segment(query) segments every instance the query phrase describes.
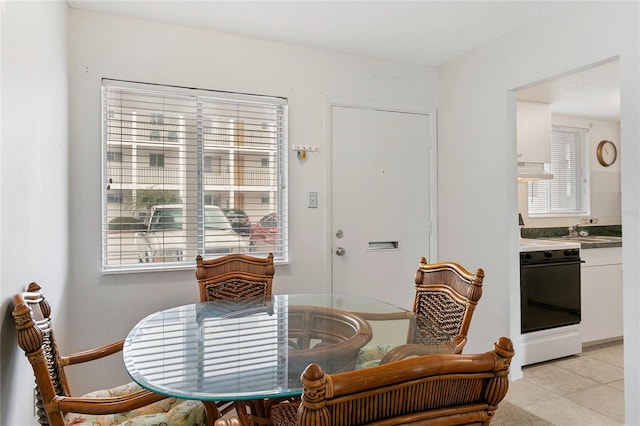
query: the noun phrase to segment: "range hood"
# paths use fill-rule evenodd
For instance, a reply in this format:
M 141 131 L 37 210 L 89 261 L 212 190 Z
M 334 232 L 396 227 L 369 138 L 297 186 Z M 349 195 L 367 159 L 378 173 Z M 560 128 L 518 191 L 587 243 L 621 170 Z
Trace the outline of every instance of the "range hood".
M 537 180 L 546 180 L 553 179 L 553 174 L 549 172 L 545 171 L 543 163 L 522 162 L 518 162 L 518 170 L 517 174 L 518 182 L 525 182 Z
M 518 182 L 523 182 L 535 180 L 545 180 L 553 179 L 553 175 L 545 169 L 545 164 L 551 163 L 551 139 L 552 135 L 551 116 L 551 108 L 550 104 L 521 100 L 517 100 L 517 139 Z

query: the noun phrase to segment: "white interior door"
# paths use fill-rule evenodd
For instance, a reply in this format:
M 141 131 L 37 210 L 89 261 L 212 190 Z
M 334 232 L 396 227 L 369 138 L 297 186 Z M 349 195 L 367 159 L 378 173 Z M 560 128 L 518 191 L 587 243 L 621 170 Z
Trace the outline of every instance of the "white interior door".
M 429 257 L 431 219 L 430 214 L 429 127 L 429 115 L 368 109 L 334 106 L 332 110 L 332 158 L 333 292 L 367 295 L 409 308 L 412 304 L 414 291 L 414 277 L 420 256 Z

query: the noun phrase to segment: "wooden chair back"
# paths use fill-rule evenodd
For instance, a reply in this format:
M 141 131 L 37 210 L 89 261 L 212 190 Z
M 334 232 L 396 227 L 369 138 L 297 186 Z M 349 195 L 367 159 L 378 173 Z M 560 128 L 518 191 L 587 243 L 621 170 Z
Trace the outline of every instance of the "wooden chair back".
M 37 415 L 39 423 L 43 425 L 50 424 L 45 407 L 53 403 L 54 399 L 60 396 L 71 396 L 68 381 L 61 360 L 51 322 L 51 307 L 41 292 L 40 286 L 33 281 L 28 287 L 27 291 L 15 295 L 13 300 L 14 306 L 13 315 L 16 325 L 18 344 L 24 351 L 32 366 L 36 382 L 36 397 Z M 60 412 L 49 415 L 55 415 L 58 419 L 52 420 L 52 424 L 65 424 Z
M 426 258 L 422 257 L 415 278 L 415 293 L 413 309 L 416 314 L 427 317 L 431 322 L 435 322 L 446 332 L 454 336 L 456 347 L 456 353 L 461 353 L 467 339 L 467 334 L 475 308 L 482 294 L 482 285 L 484 277 L 484 271 L 478 268 L 474 275 L 456 263 L 451 262 L 428 264 Z
M 272 284 L 275 271 L 273 254 L 269 253 L 266 258 L 256 257 L 240 254 L 232 254 L 217 258 L 204 260 L 199 254 L 196 259 L 196 277 L 199 285 L 201 301 L 206 301 L 232 298 L 270 296 L 272 292 Z
M 494 345 L 492 351 L 481 354 L 466 355 L 454 354 L 436 354 L 407 359 L 375 367 L 332 375 L 325 373 L 318 364 L 310 364 L 302 374 L 303 390 L 302 401 L 297 411 L 297 425 L 304 426 L 318 425 L 351 426 L 370 424 L 382 425 L 415 424 L 465 425 L 470 424 L 489 425 L 498 406 L 507 393 L 509 382 L 508 376 L 511 359 L 515 353 L 510 339 L 502 337 Z M 274 418 L 274 424 L 278 424 L 279 409 L 276 405 L 272 411 Z
M 36 383 L 36 404 L 38 423 L 43 426 L 66 426 L 68 422 L 75 425 L 80 419 L 89 425 L 98 418 L 111 424 L 118 419 L 126 418 L 134 425 L 141 416 L 147 421 L 166 424 L 172 418 L 179 417 L 187 420 L 188 424 L 202 423 L 206 412 L 203 404 L 171 398 L 143 389 L 132 383 L 108 390 L 93 392 L 84 396 L 72 396 L 65 372 L 66 367 L 88 363 L 121 352 L 125 341 L 120 340 L 97 347 L 65 355 L 61 354 L 58 348 L 53 330 L 51 316 L 51 308 L 37 283 L 33 282 L 28 285 L 27 291 L 16 294 L 13 299 L 13 316 L 15 320 L 18 344 L 23 350 L 32 367 Z M 216 418 L 217 413 L 213 406 L 211 420 Z

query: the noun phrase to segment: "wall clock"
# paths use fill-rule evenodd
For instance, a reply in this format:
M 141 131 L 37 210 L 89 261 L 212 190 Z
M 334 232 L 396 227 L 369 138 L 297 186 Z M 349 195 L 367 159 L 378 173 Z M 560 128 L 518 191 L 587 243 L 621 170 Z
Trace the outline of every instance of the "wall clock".
M 598 144 L 596 153 L 598 161 L 602 166 L 607 167 L 611 165 L 616 161 L 617 157 L 617 149 L 614 143 L 607 140 L 603 140 Z

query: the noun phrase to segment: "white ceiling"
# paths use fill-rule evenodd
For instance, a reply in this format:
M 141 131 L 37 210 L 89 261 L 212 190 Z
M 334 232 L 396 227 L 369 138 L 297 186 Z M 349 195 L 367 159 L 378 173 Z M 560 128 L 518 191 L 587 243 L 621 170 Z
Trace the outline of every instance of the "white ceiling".
M 557 114 L 570 115 L 604 120 L 619 121 L 620 117 L 620 95 L 619 72 L 619 61 L 614 61 L 591 67 L 587 69 L 574 72 L 519 91 L 517 97 L 523 99 L 551 104 L 552 113 Z
M 563 8 L 574 7 L 586 7 L 583 2 L 565 1 L 398 1 L 329 1 L 325 0 L 307 1 L 172 1 L 168 0 L 146 1 L 116 1 L 68 0 L 71 7 L 118 15 L 216 31 L 278 42 L 429 66 L 437 66 L 495 39 L 532 23 Z M 595 118 L 616 115 L 610 111 L 604 111 L 602 102 L 589 101 L 592 111 L 583 110 Z M 603 87 L 612 83 L 597 83 L 591 80 L 585 97 L 594 86 Z M 563 102 L 558 91 L 553 102 Z M 575 95 L 580 88 L 576 85 L 573 89 Z M 606 78 L 602 73 L 597 78 Z

